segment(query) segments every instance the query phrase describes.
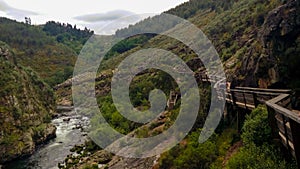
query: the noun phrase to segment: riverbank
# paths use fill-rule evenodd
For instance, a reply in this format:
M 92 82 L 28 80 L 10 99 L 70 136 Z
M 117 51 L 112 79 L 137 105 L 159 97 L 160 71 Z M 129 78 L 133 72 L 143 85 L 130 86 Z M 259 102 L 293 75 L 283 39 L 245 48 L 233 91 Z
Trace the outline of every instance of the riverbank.
M 87 136 L 86 129 L 89 124 L 89 118 L 76 114 L 74 110 L 66 112 L 60 114 L 54 119 L 50 122 L 56 127 L 56 137 L 42 145 L 38 146 L 37 150 L 30 156 L 22 159 L 15 160 L 11 162 L 4 165 L 1 169 L 33 169 L 37 168 L 42 169 L 54 169 L 58 168 L 58 163 L 62 163 L 69 153 L 70 155 L 70 149 L 72 149 L 75 145 L 84 143 L 86 139 L 86 134 Z

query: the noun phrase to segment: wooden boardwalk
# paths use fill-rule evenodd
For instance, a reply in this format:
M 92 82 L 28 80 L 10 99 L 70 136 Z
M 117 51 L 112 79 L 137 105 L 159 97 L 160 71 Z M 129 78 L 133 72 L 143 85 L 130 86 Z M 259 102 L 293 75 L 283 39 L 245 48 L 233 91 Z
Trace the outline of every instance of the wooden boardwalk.
M 269 121 L 269 123 L 272 129 L 272 134 L 275 139 L 280 139 L 281 142 L 288 151 L 296 159 L 299 169 L 300 167 L 300 115 L 298 111 L 292 110 L 291 105 L 291 90 L 273 89 L 266 89 L 243 87 L 237 87 L 234 89 L 230 89 L 226 94 L 226 101 L 236 107 L 251 110 L 258 106 L 260 104 L 264 104 L 267 106 Z
M 235 89 L 231 89 L 226 92 L 226 100 L 227 104 L 230 104 L 237 108 L 240 108 L 248 110 L 252 110 L 260 104 L 265 104 L 267 107 L 270 127 L 272 128 L 272 132 L 274 139 L 279 139 L 288 152 L 296 159 L 299 169 L 300 169 L 300 117 L 298 113 L 291 108 L 291 90 L 273 89 L 266 89 L 243 87 L 236 87 Z
M 248 111 L 250 111 L 257 107 L 258 105 L 263 104 L 267 106 L 269 123 L 271 128 L 274 139 L 279 139 L 289 154 L 290 154 L 296 159 L 298 167 L 300 169 L 300 111 L 292 110 L 291 105 L 291 100 L 292 94 L 291 90 L 279 89 L 265 89 L 259 88 L 241 87 L 237 87 L 233 89 L 220 89 L 225 91 L 225 97 L 220 95 L 219 99 L 226 99 L 227 107 L 232 107 L 232 110 L 225 112 L 226 116 L 233 116 L 229 114 L 235 110 L 237 115 L 238 125 L 245 117 L 245 113 L 237 111 L 242 109 Z M 209 78 L 206 72 L 199 72 L 194 74 L 197 81 L 212 83 L 217 84 L 218 82 L 218 77 L 213 77 Z M 176 102 L 177 98 L 177 94 L 171 91 L 170 96 L 168 103 L 169 110 L 172 109 Z M 213 87 L 218 89 L 218 84 Z M 224 79 L 220 79 L 219 81 L 224 81 Z

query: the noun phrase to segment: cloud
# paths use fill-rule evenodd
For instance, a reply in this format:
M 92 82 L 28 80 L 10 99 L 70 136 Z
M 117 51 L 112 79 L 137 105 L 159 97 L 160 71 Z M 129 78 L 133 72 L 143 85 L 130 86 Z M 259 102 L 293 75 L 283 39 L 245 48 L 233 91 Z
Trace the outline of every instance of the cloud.
M 122 28 L 126 27 L 131 24 L 133 24 L 149 16 L 148 14 L 141 14 L 139 15 L 129 11 L 123 10 L 114 10 L 104 13 L 98 13 L 86 15 L 78 16 L 74 17 L 74 20 L 75 19 L 82 22 L 84 22 L 80 25 L 88 27 L 95 31 L 95 33 L 99 34 L 106 35 L 114 34 L 116 30 Z
M 104 13 L 100 13 L 85 15 L 74 17 L 74 19 L 82 21 L 91 23 L 98 22 L 105 22 L 115 20 L 122 17 L 132 15 L 134 15 L 134 13 L 129 11 L 123 10 L 113 10 L 115 11 L 111 11 Z
M 17 19 L 20 19 L 25 17 L 26 16 L 33 15 L 37 15 L 37 13 L 31 11 L 23 10 L 15 8 L 14 8 L 10 6 L 5 2 L 2 0 L 0 0 L 0 11 L 2 11 L 8 15 L 13 17 Z

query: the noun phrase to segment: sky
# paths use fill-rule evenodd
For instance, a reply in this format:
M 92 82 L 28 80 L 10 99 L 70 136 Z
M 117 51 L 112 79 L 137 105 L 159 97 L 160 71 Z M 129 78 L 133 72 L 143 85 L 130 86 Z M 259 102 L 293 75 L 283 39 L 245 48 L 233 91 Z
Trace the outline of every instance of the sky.
M 30 17 L 32 24 L 43 24 L 51 20 L 57 21 L 65 23 L 69 23 L 78 27 L 82 28 L 86 27 L 93 30 L 99 34 L 111 34 L 118 28 L 126 26 L 144 18 L 160 13 L 176 6 L 188 0 L 122 0 L 0 0 L 0 16 L 18 20 L 19 21 L 25 21 L 24 17 Z M 122 17 L 131 16 L 136 16 L 135 19 L 128 19 L 127 21 L 120 23 L 113 22 L 115 20 Z M 115 26 L 110 26 L 108 30 L 102 30 L 101 28 L 106 25 L 112 23 L 112 21 Z

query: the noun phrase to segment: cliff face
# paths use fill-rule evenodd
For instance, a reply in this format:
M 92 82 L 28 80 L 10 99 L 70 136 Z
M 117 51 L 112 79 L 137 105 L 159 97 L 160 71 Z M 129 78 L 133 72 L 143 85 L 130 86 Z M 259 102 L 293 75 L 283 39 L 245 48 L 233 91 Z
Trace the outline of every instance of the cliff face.
M 261 50 L 260 55 L 254 57 L 250 55 L 258 48 L 252 47 L 249 51 L 248 56 L 244 57 L 242 62 L 243 64 L 240 70 L 238 70 L 238 74 L 246 74 L 244 82 L 244 85 L 255 82 L 255 84 L 251 84 L 264 88 L 270 87 L 290 87 L 295 88 L 300 86 L 296 79 L 300 74 L 298 68 L 300 65 L 299 61 L 300 43 L 300 12 L 299 1 L 295 0 L 291 0 L 269 12 L 262 27 L 259 31 L 258 36 L 258 45 Z
M 269 60 L 271 60 L 273 64 L 270 64 L 267 68 L 269 77 L 263 78 L 260 80 L 265 82 L 270 83 L 278 81 L 283 83 L 286 81 L 291 81 L 295 78 L 299 77 L 298 65 L 300 46 L 299 48 L 300 32 L 300 10 L 299 1 L 295 0 L 292 0 L 270 12 L 267 18 L 262 31 L 262 42 L 265 49 L 264 52 L 266 57 L 262 58 L 258 63 L 258 67 Z M 291 83 L 291 87 L 295 87 Z M 263 83 L 260 84 L 263 85 Z
M 2 163 L 20 157 L 32 154 L 35 149 L 36 145 L 41 143 L 51 138 L 55 137 L 56 128 L 50 122 L 55 109 L 55 103 L 53 94 L 49 87 L 42 82 L 33 71 L 27 69 L 19 66 L 15 62 L 15 60 L 8 46 L 1 42 L 0 45 L 0 120 L 1 127 L 0 128 L 0 163 Z

